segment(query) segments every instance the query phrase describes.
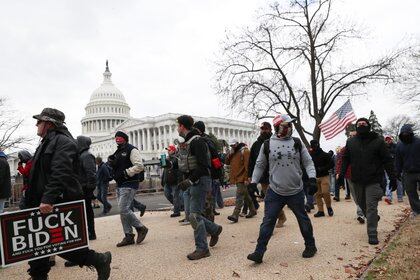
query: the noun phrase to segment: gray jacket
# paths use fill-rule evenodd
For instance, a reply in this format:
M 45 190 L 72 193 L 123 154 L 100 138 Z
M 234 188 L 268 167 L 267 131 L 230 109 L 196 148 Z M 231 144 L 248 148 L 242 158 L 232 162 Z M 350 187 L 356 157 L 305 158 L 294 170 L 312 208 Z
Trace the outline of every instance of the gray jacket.
M 302 144 L 302 149 L 299 154 L 299 150 L 294 148 L 294 141 L 292 137 L 284 138 L 280 138 L 274 135 L 270 138 L 269 169 L 269 176 L 270 188 L 276 193 L 283 196 L 289 196 L 294 195 L 303 190 L 302 172 L 301 165 L 305 168 L 309 178 L 315 178 L 316 176 L 315 168 L 310 155 L 305 147 Z M 266 156 L 264 153 L 264 145 L 262 145 L 258 156 L 252 177 L 252 183 L 258 183 L 264 172 L 268 163 Z

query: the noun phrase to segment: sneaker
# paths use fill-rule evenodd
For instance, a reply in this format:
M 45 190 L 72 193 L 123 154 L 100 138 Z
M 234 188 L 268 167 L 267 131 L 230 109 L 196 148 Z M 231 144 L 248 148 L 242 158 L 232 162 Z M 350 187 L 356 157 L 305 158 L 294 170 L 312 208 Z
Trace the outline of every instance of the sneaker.
M 327 210 L 329 216 L 333 216 L 334 214 L 334 212 L 332 208 L 330 207 L 328 207 Z
M 314 210 L 314 205 L 312 204 L 307 204 L 309 203 L 305 204 L 305 209 L 307 213 L 310 213 L 313 208 Z
M 182 214 L 179 213 L 174 213 L 170 215 L 171 218 L 178 217 Z
M 182 223 L 186 221 L 186 219 L 185 218 L 180 220 L 177 222 Z
M 189 220 L 183 219 L 185 220 L 181 222 L 182 227 L 183 226 L 190 225 L 190 224 Z
M 305 258 L 309 258 L 313 257 L 316 253 L 317 252 L 317 248 L 314 246 L 306 246 L 304 252 L 303 250 L 302 257 Z
M 321 217 L 325 216 L 325 213 L 323 211 L 319 211 L 313 215 L 315 216 L 313 217 Z
M 234 216 L 235 215 L 231 215 L 227 217 L 227 219 L 235 223 L 239 222 L 238 221 L 238 217 Z
M 126 235 L 121 242 L 120 242 L 116 245 L 117 247 L 121 247 L 134 244 L 135 243 L 134 240 L 134 234 L 126 234 Z
M 143 227 L 136 229 L 138 234 L 137 236 L 136 243 L 139 244 L 144 240 L 148 232 L 148 228 L 144 226 Z
M 214 247 L 217 243 L 219 239 L 219 235 L 220 235 L 223 229 L 222 225 L 221 227 L 220 225 L 219 228 L 215 234 L 211 236 L 209 244 L 210 247 Z
M 360 224 L 364 224 L 365 222 L 365 221 L 364 217 L 360 216 L 358 216 L 357 219 Z
M 403 199 L 401 198 L 397 200 L 399 201 L 397 202 L 402 203 L 403 201 Z
M 377 236 L 369 236 L 369 241 L 368 241 L 370 245 L 375 245 L 379 244 L 379 240 L 378 240 Z
M 187 257 L 190 260 L 198 260 L 202 258 L 209 257 L 210 255 L 210 253 L 208 249 L 206 250 L 196 250 L 192 253 L 188 254 Z
M 340 200 L 340 198 L 335 196 L 334 195 L 333 200 L 339 202 Z
M 251 218 L 257 215 L 257 212 L 255 211 L 250 211 L 248 215 L 245 216 L 245 218 Z
M 246 217 L 247 213 L 244 213 L 242 212 L 238 215 L 241 217 Z
M 392 205 L 392 200 L 390 198 L 386 197 L 384 200 L 388 205 Z
M 352 198 L 349 196 L 345 196 L 345 200 L 350 200 Z
M 248 260 L 254 261 L 254 262 L 259 264 L 262 263 L 263 255 L 257 252 L 254 252 L 250 254 L 247 257 Z

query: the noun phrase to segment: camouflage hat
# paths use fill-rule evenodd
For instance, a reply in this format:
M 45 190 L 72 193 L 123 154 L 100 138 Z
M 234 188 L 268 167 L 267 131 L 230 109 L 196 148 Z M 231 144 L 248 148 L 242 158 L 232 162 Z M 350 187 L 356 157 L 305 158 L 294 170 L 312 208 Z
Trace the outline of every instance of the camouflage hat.
M 42 114 L 34 115 L 33 118 L 42 121 L 47 121 L 51 122 L 55 124 L 63 124 L 65 119 L 65 114 L 62 112 L 56 109 L 52 108 L 44 108 L 41 113 Z

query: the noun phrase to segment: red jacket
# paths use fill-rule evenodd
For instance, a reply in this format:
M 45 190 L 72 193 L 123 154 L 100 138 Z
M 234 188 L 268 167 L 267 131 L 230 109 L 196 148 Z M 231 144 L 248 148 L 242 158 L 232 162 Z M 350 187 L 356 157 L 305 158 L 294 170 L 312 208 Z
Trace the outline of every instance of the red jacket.
M 26 166 L 20 165 L 18 165 L 18 169 L 17 169 L 19 172 L 23 177 L 23 185 L 22 192 L 27 190 L 29 187 L 28 181 L 32 165 L 32 160 L 30 160 L 24 165 Z
M 341 172 L 342 164 L 342 160 L 346 147 L 343 147 L 337 155 L 336 166 L 336 174 L 340 174 Z M 347 179 L 351 179 L 351 165 L 349 165 L 345 173 L 345 178 Z

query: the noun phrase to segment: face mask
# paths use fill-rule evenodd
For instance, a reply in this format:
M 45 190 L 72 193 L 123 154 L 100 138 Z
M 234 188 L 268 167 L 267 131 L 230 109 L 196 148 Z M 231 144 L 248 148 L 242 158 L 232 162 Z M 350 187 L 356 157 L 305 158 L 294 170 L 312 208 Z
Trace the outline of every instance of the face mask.
M 121 145 L 125 143 L 125 139 L 122 137 L 119 136 L 115 138 L 115 140 L 117 144 L 117 145 Z
M 360 126 L 356 128 L 357 133 L 362 136 L 367 134 L 368 132 L 369 134 L 370 128 L 367 126 Z
M 271 132 L 261 132 L 260 135 L 265 139 L 267 139 L 271 137 Z
M 282 125 L 278 126 L 277 132 L 277 136 L 281 138 L 289 137 L 292 133 L 292 127 L 290 126 L 285 126 Z
M 319 146 L 318 144 L 312 144 L 310 145 L 312 150 L 316 150 Z

